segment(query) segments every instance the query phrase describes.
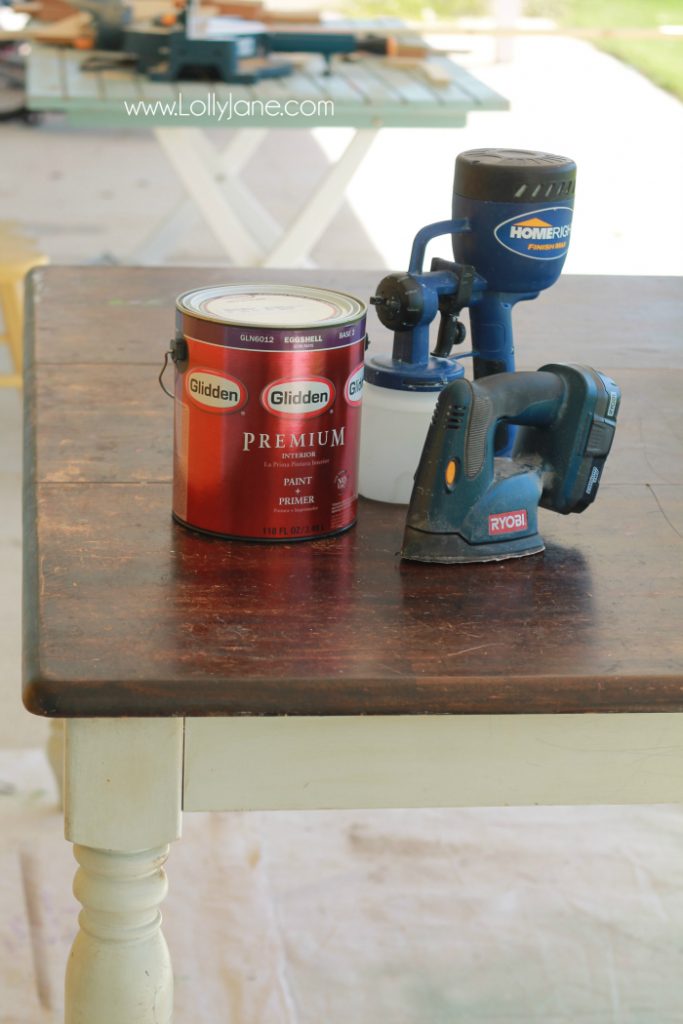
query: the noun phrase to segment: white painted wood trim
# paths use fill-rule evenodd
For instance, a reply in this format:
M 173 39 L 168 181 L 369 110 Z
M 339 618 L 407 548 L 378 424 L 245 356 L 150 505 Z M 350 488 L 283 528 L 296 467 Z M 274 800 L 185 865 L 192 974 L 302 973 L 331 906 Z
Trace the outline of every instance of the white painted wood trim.
M 66 839 L 86 847 L 123 852 L 147 850 L 167 844 L 181 835 L 181 818 L 183 720 L 175 718 L 69 719 L 66 723 L 64 798 Z
M 48 760 L 57 784 L 60 808 L 63 807 L 64 761 L 65 751 L 65 734 L 64 719 L 50 719 L 50 729 L 46 747 L 46 752 Z
M 683 714 L 600 714 L 570 715 L 298 717 L 186 719 L 184 810 L 359 808 L 387 807 L 653 803 L 683 801 Z

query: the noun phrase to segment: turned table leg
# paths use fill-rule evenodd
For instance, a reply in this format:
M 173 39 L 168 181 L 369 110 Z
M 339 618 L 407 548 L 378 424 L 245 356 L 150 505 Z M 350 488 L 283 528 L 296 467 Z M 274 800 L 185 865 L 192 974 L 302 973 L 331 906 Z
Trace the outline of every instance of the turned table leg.
M 74 892 L 83 908 L 79 916 L 80 928 L 71 951 L 66 973 L 65 1024 L 170 1024 L 172 1019 L 173 981 L 170 957 L 161 929 L 160 907 L 167 890 L 165 863 L 171 841 L 180 835 L 182 721 L 171 719 L 83 720 L 67 721 L 65 792 L 66 837 L 74 843 L 74 853 L 79 865 L 74 882 Z
M 170 957 L 161 929 L 160 904 L 166 894 L 167 884 L 163 867 L 169 846 L 136 853 L 122 853 L 75 846 L 74 853 L 79 864 L 74 883 L 74 893 L 84 907 L 79 916 L 80 931 L 74 943 L 67 967 L 66 988 L 68 995 L 67 1024 L 152 1021 L 156 1024 L 168 1024 L 172 1018 L 173 984 Z

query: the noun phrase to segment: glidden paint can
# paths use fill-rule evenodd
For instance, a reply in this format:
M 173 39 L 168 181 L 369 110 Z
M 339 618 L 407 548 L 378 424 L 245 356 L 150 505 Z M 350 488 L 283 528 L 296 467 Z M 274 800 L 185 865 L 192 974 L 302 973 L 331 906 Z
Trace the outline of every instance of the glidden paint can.
M 201 288 L 181 295 L 177 301 L 176 337 L 171 352 L 176 366 L 173 513 L 178 522 L 199 530 L 226 537 L 265 541 L 290 541 L 328 536 L 349 529 L 356 519 L 366 305 L 350 295 L 316 287 L 251 284 Z

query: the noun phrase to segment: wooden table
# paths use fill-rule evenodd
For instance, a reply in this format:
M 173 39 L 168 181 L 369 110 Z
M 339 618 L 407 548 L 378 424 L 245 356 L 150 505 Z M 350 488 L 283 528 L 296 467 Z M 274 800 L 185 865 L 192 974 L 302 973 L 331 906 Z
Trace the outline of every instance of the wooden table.
M 171 965 L 159 926 L 168 844 L 180 836 L 181 810 L 664 802 L 683 800 L 682 490 L 683 288 L 679 278 L 565 277 L 540 299 L 516 310 L 519 367 L 533 368 L 550 359 L 590 363 L 612 374 L 624 390 L 617 435 L 597 503 L 581 516 L 542 515 L 545 554 L 498 564 L 451 567 L 402 564 L 398 557 L 405 508 L 362 501 L 357 528 L 338 538 L 298 545 L 265 547 L 201 537 L 173 523 L 170 516 L 171 408 L 155 381 L 173 323 L 173 299 L 183 288 L 241 278 L 239 272 L 52 267 L 33 272 L 27 387 L 25 639 L 25 704 L 35 714 L 66 718 L 65 829 L 79 862 L 75 891 L 84 908 L 67 976 L 67 1024 L 150 1024 L 171 1019 Z M 310 274 L 310 281 L 369 295 L 375 276 L 338 271 Z M 369 333 L 377 349 L 389 341 L 373 318 Z
M 35 46 L 27 61 L 27 104 L 31 110 L 62 112 L 75 127 L 134 129 L 151 129 L 187 193 L 185 201 L 135 252 L 126 254 L 126 262 L 159 263 L 192 223 L 195 206 L 230 260 L 241 265 L 292 266 L 304 261 L 339 209 L 347 186 L 381 128 L 430 127 L 455 128 L 464 126 L 470 112 L 508 109 L 507 101 L 464 69 L 442 56 L 428 59 L 445 81 L 435 85 L 419 67 L 394 67 L 379 57 L 367 57 L 351 62 L 334 59 L 331 75 L 325 75 L 323 61 L 315 56 L 301 69 L 284 79 L 264 80 L 252 86 L 190 82 L 154 82 L 128 69 L 83 72 L 83 52 Z M 270 130 L 346 127 L 355 129 L 347 146 L 288 225 L 278 225 L 251 192 L 240 175 Z M 206 134 L 206 128 L 236 129 L 222 150 L 216 149 Z M 396 23 L 394 18 L 353 24 L 355 30 L 388 32 Z

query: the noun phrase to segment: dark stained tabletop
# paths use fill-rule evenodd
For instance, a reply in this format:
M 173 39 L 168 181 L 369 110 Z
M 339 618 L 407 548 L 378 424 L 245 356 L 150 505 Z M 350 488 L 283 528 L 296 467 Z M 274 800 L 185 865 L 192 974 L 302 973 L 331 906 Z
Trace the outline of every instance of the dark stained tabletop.
M 676 278 L 564 277 L 536 301 L 519 304 L 514 317 L 519 368 L 536 368 L 546 361 L 586 362 L 614 376 L 624 394 L 616 436 L 597 501 L 585 514 L 565 517 L 541 511 L 541 532 L 548 548 L 542 555 L 486 565 L 428 566 L 398 560 L 406 507 L 361 501 L 357 527 L 337 538 L 282 546 L 228 542 L 194 534 L 171 521 L 172 403 L 158 388 L 157 377 L 174 322 L 174 298 L 180 292 L 201 284 L 260 279 L 318 283 L 369 296 L 381 273 L 47 267 L 32 273 L 26 391 L 25 558 L 25 704 L 34 713 L 53 716 L 436 713 L 476 714 L 605 711 L 683 711 L 683 282 Z M 370 336 L 377 350 L 391 340 L 371 315 Z

